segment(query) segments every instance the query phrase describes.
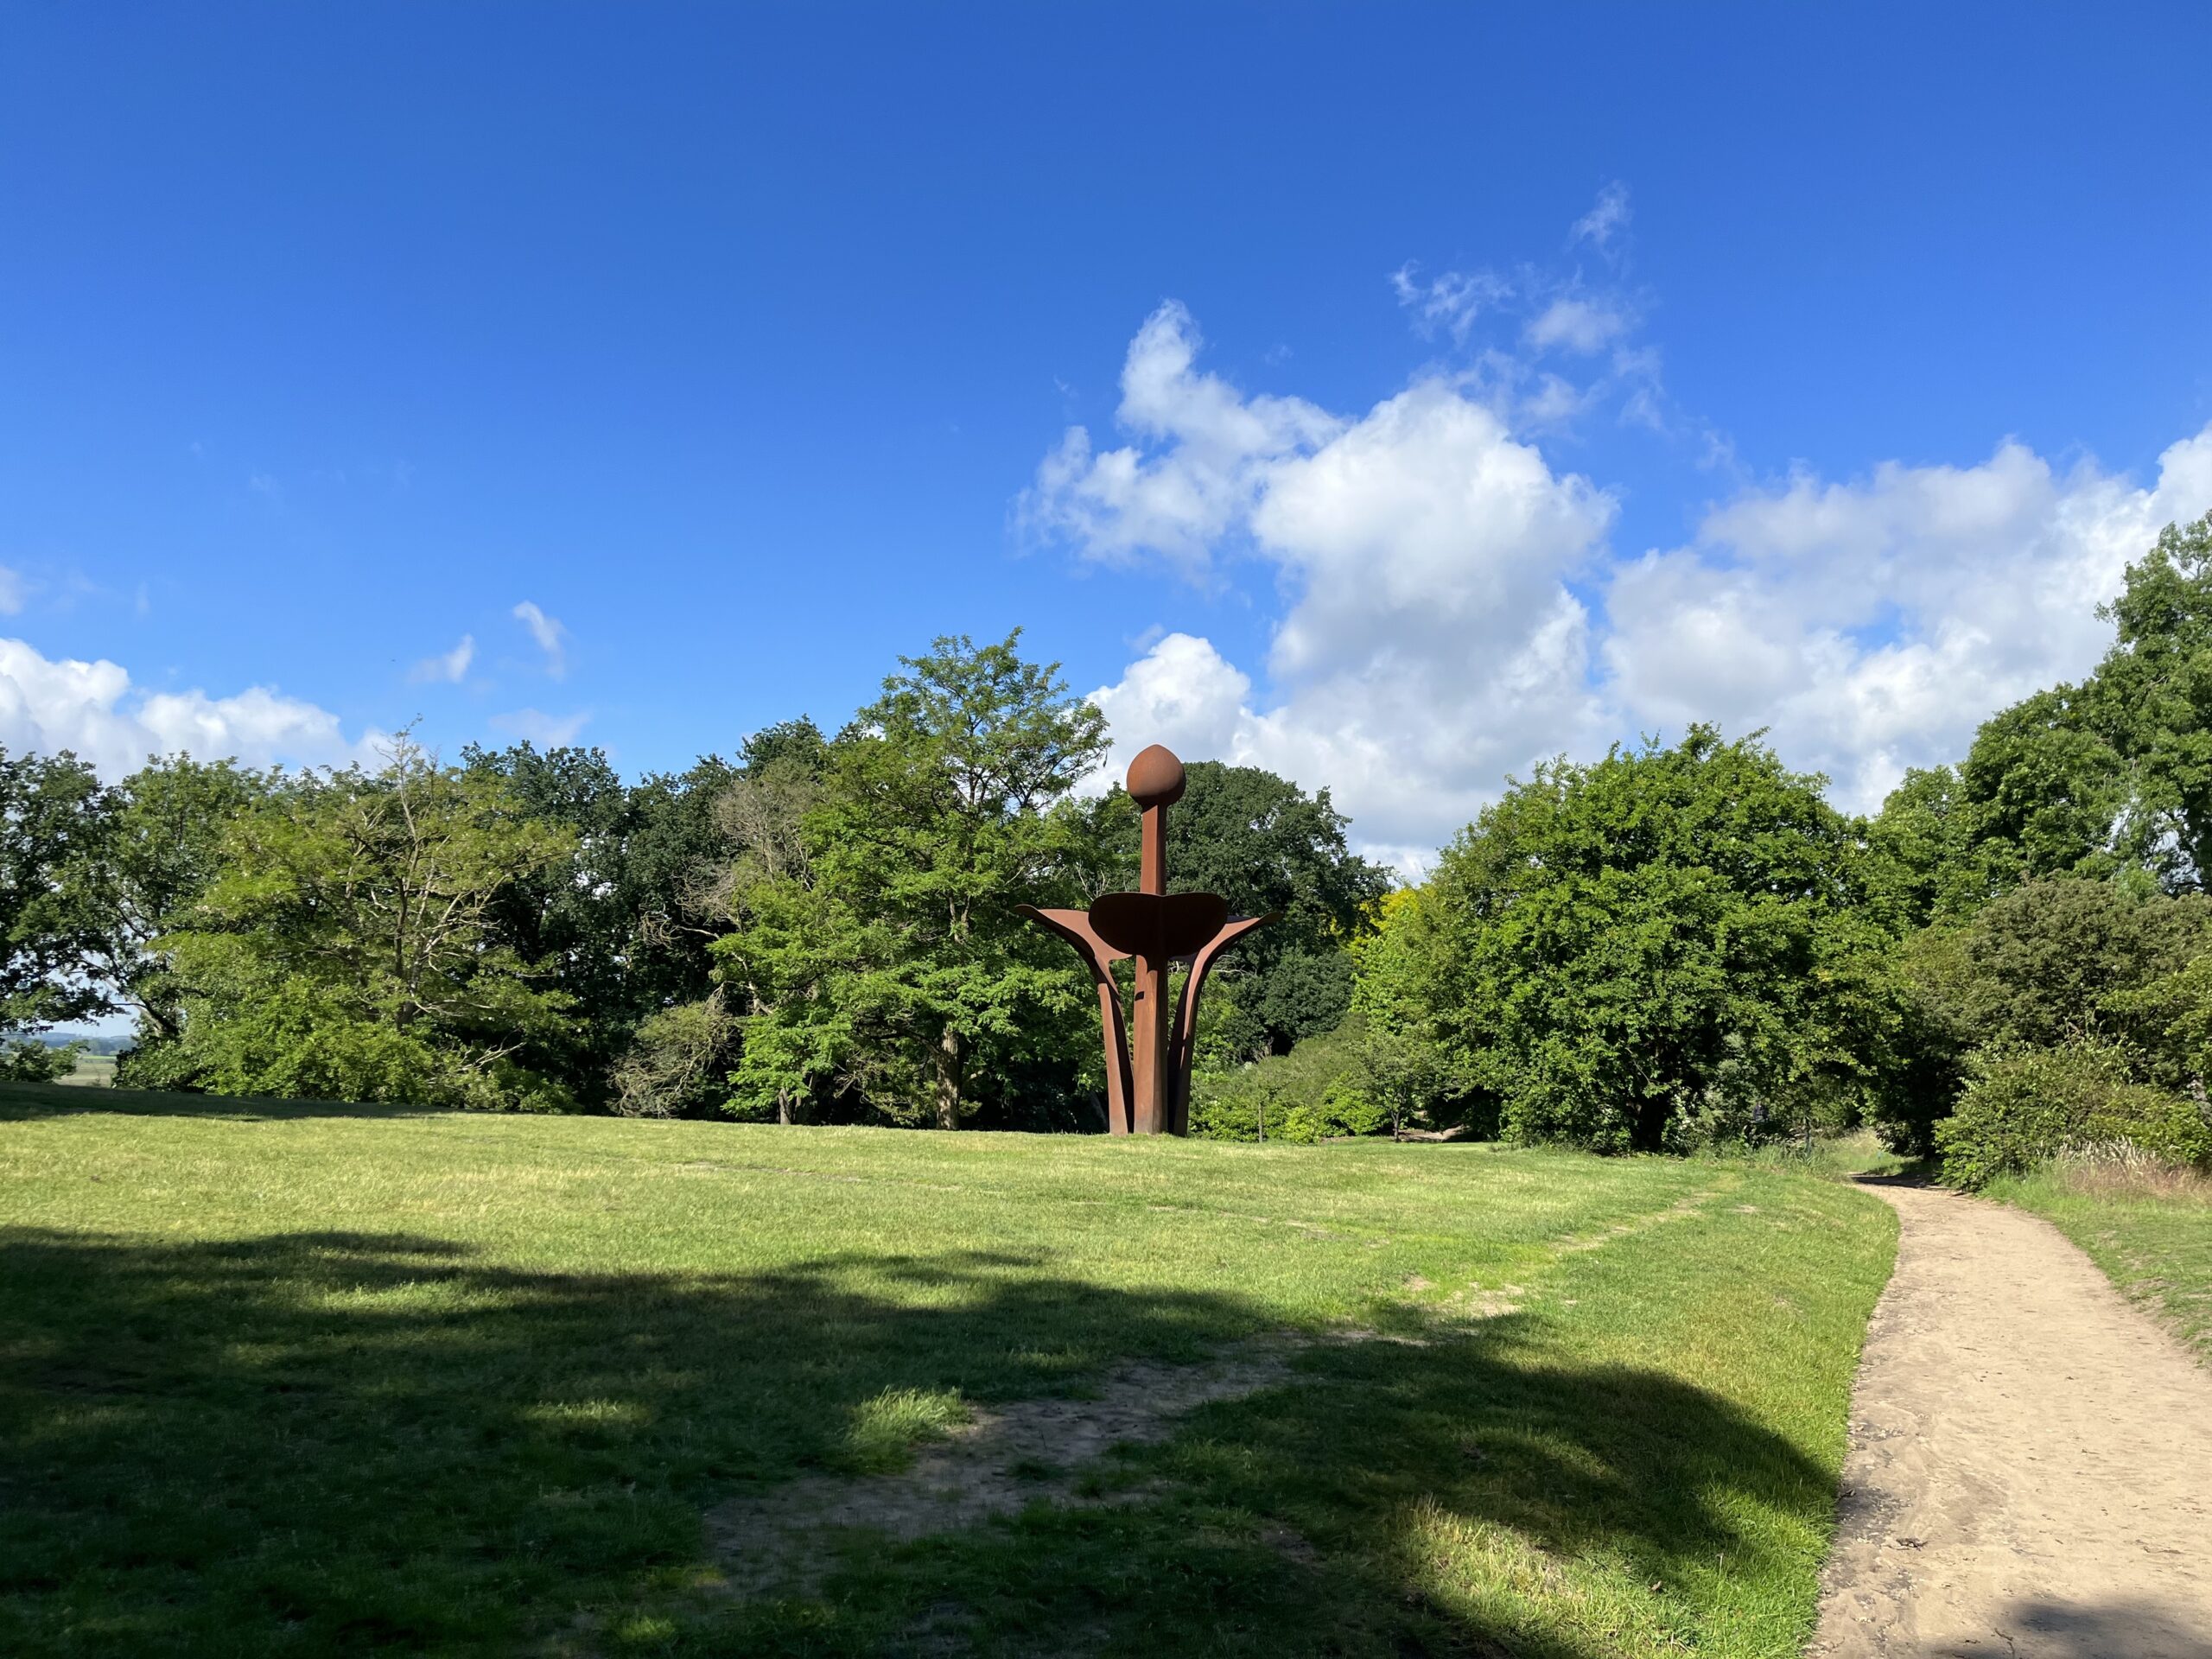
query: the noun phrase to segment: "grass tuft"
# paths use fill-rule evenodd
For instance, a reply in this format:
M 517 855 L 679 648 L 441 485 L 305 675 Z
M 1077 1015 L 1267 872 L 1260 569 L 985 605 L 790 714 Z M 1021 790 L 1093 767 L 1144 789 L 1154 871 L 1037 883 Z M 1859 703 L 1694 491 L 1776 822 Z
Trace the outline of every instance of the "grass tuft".
M 854 1409 L 840 1465 L 852 1473 L 888 1473 L 899 1471 L 910 1465 L 914 1449 L 924 1443 L 942 1440 L 973 1421 L 973 1414 L 958 1390 L 897 1388 L 884 1390 Z

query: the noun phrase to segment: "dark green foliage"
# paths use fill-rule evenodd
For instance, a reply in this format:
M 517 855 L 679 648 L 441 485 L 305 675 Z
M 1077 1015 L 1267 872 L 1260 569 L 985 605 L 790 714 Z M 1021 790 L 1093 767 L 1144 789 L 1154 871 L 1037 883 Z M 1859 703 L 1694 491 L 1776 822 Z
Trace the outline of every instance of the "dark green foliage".
M 2212 1122 L 2198 1102 L 2132 1080 L 2130 1056 L 2111 1046 L 2076 1039 L 2052 1047 L 1992 1048 L 1975 1056 L 1968 1083 L 1953 1115 L 1935 1130 L 1947 1180 L 1971 1189 L 2032 1170 L 2063 1151 L 2123 1143 L 2173 1163 L 2212 1163 Z
M 99 1011 L 104 1001 L 99 988 L 79 972 L 97 938 L 97 920 L 67 894 L 67 871 L 94 853 L 105 833 L 110 802 L 90 767 L 66 751 L 54 756 L 12 755 L 0 748 L 0 1034 L 34 1031 Z
M 533 1044 L 526 1058 L 584 1102 L 607 1100 L 612 1072 L 646 1024 L 672 1009 L 697 1002 L 714 988 L 710 944 L 724 928 L 715 896 L 716 879 L 738 849 L 717 808 L 740 772 L 717 757 L 708 757 L 681 775 L 650 774 L 634 787 L 626 785 L 602 751 L 565 747 L 540 752 L 526 741 L 497 753 L 472 747 L 464 756 L 470 773 L 499 780 L 530 815 L 565 833 L 574 850 L 553 865 L 518 875 L 493 900 L 495 931 L 520 959 L 550 965 L 549 988 L 565 996 L 575 1014 Z M 683 1099 L 686 1106 L 704 1105 L 704 1091 L 694 1088 Z
M 1525 1140 L 1562 1140 L 1609 1151 L 1649 1150 L 1747 1125 L 1758 1107 L 1783 1116 L 1860 1097 L 1876 1088 L 1901 1015 L 1890 965 L 1891 937 L 1866 912 L 1866 853 L 1854 827 L 1822 800 L 1820 779 L 1792 773 L 1758 740 L 1724 742 L 1710 728 L 1693 727 L 1678 747 L 1615 750 L 1592 766 L 1554 761 L 1511 790 L 1447 849 L 1422 904 L 1429 917 L 1426 955 L 1413 979 L 1459 1071 L 1499 1096 L 1506 1131 Z
M 1219 1069 L 1202 1069 L 1193 1077 L 1192 1134 L 1214 1140 L 1310 1142 L 1337 1137 L 1374 1134 L 1389 1127 L 1389 1109 L 1370 1088 L 1363 1031 L 1357 1020 L 1346 1020 L 1333 1030 L 1300 1040 L 1289 1052 Z
M 2120 866 L 2113 830 L 2125 810 L 2127 779 L 2125 758 L 2099 727 L 2095 687 L 2062 686 L 2035 695 L 1985 721 L 1959 770 L 1969 867 L 2000 885 L 2067 874 L 2107 875 Z
M 2118 837 L 2120 850 L 2131 865 L 2152 872 L 2171 891 L 2201 888 L 2212 865 L 2212 513 L 2196 522 L 2167 526 L 2146 557 L 2129 568 L 2123 593 L 2101 613 L 2115 622 L 2117 639 L 2095 675 L 2093 719 L 2107 743 L 2126 760 L 2128 789 Z
M 2187 1037 L 2190 991 L 2205 981 L 2179 976 L 2212 939 L 2212 902 L 2196 895 L 2166 899 L 2140 882 L 2071 877 L 2028 882 L 1993 900 L 1965 921 L 1929 928 L 1906 941 L 1899 963 L 1911 996 L 1897 1046 L 1898 1080 L 1874 1105 L 1876 1123 L 1893 1149 L 1917 1154 L 1933 1150 L 1935 1127 L 1951 1111 L 1971 1076 L 1976 1050 L 2004 1053 L 2088 1040 L 2125 1042 L 2139 1080 L 2177 1089 L 2187 1079 Z
M 824 753 L 818 779 L 800 792 L 797 756 L 781 751 L 762 768 L 760 789 L 790 788 L 796 819 L 766 856 L 735 871 L 727 903 L 737 926 L 714 947 L 745 1025 L 734 1077 L 736 1111 L 787 1119 L 841 1106 L 886 1119 L 953 1128 L 989 1103 L 1003 1111 L 1042 1067 L 1063 1095 L 1098 1072 L 1090 982 L 1064 945 L 1018 914 L 1016 906 L 1088 903 L 1080 875 L 1095 859 L 1089 820 L 1068 798 L 1105 749 L 1104 721 L 1093 704 L 1070 696 L 1056 667 L 1022 660 L 1016 634 L 994 645 L 948 638 L 885 682 L 883 693 Z
M 18 1039 L 0 1046 L 0 1080 L 21 1083 L 51 1083 L 67 1077 L 75 1068 L 79 1057 L 89 1052 L 89 1046 L 83 1042 L 54 1043 Z
M 182 1022 L 173 1038 L 148 1034 L 132 1059 L 135 1077 L 219 1093 L 550 1110 L 571 1103 L 559 1079 L 530 1065 L 531 1055 L 557 1045 L 570 1005 L 547 963 L 524 957 L 503 938 L 497 907 L 506 889 L 570 858 L 574 834 L 529 812 L 505 781 L 476 770 L 443 767 L 403 740 L 385 768 L 294 778 L 232 817 L 223 832 L 219 872 L 154 944 L 169 962 Z
M 2069 879 L 2033 881 L 1993 900 L 1962 925 L 1924 932 L 1912 941 L 1904 956 L 1907 974 L 1927 1009 L 1961 1048 L 1984 1045 L 2049 1046 L 2095 1035 L 2113 1025 L 2107 1000 L 2178 972 L 2212 944 L 2212 899 L 2198 895 L 2170 899 L 2113 881 Z
M 1869 898 L 1890 925 L 1900 930 L 1967 916 L 2004 886 L 2004 880 L 1977 852 L 1972 842 L 1972 819 L 1958 772 L 1948 766 L 1909 771 L 1867 828 Z
M 86 979 L 101 990 L 103 1012 L 135 1016 L 143 1042 L 156 1045 L 176 1039 L 182 1031 L 182 997 L 167 951 L 155 948 L 156 939 L 205 890 L 221 868 L 223 838 L 229 823 L 276 785 L 273 779 L 227 761 L 205 765 L 181 755 L 153 760 L 110 791 L 99 835 L 63 869 L 55 897 L 73 918 Z M 126 1054 L 118 1073 L 126 1083 L 141 1063 Z

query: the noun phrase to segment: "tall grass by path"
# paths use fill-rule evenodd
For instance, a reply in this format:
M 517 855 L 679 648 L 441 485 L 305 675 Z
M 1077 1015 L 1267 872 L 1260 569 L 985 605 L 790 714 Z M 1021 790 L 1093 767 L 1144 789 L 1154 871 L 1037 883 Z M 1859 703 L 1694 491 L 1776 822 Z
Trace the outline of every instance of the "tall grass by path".
M 1859 1340 L 1894 1249 L 1888 1207 L 1840 1184 L 1756 1166 L 1442 1146 L 1281 1147 L 425 1114 L 18 1087 L 0 1091 L 1 1650 L 23 1654 L 440 1652 L 1379 1654 L 1790 1655 L 1810 1624 Z M 817 1592 L 751 1601 L 730 1593 L 704 1516 L 809 1471 L 877 1469 L 994 1402 L 1083 1395 L 1122 1363 L 1192 1361 L 1269 1332 L 1305 1336 L 1287 1384 L 1199 1408 L 1172 1440 L 1109 1459 L 1088 1478 L 1116 1506 L 1052 1508 L 907 1544 L 841 1540 Z

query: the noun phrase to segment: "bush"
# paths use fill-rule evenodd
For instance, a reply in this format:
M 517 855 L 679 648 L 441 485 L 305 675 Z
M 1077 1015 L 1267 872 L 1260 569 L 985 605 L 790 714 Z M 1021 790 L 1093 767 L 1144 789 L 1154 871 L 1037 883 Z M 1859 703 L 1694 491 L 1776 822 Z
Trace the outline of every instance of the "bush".
M 2056 1048 L 2020 1050 L 1975 1057 L 1969 1082 L 1953 1116 L 1935 1131 L 1947 1179 L 1972 1191 L 2000 1177 L 2027 1173 L 2071 1149 L 2121 1142 L 2175 1164 L 2212 1163 L 2212 1124 L 2194 1100 L 2129 1080 L 2129 1058 L 2124 1051 L 2110 1046 L 2077 1040 Z
M 1287 1055 L 1267 1058 L 1230 1069 L 1201 1071 L 1194 1075 L 1190 1133 L 1201 1138 L 1246 1141 L 1266 1140 L 1303 1142 L 1378 1133 L 1389 1125 L 1389 1110 L 1370 1089 L 1361 1059 L 1361 1032 L 1357 1021 L 1348 1021 L 1335 1031 L 1302 1040 Z
M 17 1039 L 0 1048 L 0 1080 L 17 1082 L 54 1082 L 71 1075 L 79 1057 L 87 1051 L 86 1043 L 75 1040 L 65 1045 L 51 1045 L 35 1039 Z

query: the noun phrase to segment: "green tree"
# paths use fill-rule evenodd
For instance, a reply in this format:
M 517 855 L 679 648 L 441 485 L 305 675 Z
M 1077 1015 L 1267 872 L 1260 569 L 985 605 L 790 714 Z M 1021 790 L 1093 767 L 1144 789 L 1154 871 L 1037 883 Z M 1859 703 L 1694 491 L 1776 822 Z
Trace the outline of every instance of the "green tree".
M 1910 769 L 1868 826 L 1870 899 L 1889 924 L 1901 931 L 1965 916 L 2004 887 L 2009 873 L 1992 870 L 1986 849 L 1975 843 L 1975 817 L 1956 769 L 1942 766 Z
M 1018 915 L 1017 905 L 1085 902 L 1074 874 L 1096 855 L 1069 796 L 1105 749 L 1103 717 L 1093 705 L 1069 696 L 1056 665 L 1034 665 L 1018 655 L 1018 632 L 995 645 L 946 637 L 885 682 L 883 693 L 826 752 L 818 799 L 804 813 L 804 857 L 775 872 L 757 868 L 732 885 L 735 929 L 717 945 L 726 980 L 742 991 L 743 1049 L 733 1077 L 737 1109 L 789 1116 L 796 1104 L 828 1091 L 895 1121 L 925 1120 L 947 1129 L 1016 1088 L 1024 1067 L 1047 1058 L 1065 1066 L 1079 1052 L 1094 998 L 1065 947 Z
M 1367 1092 L 1385 1111 L 1394 1133 L 1408 1127 L 1465 1127 L 1488 1135 L 1498 1128 L 1498 1101 L 1471 1072 L 1465 1049 L 1447 1034 L 1435 997 L 1446 941 L 1432 889 L 1427 885 L 1390 892 L 1373 908 L 1374 925 L 1349 947 L 1355 968 L 1351 1013 L 1359 1032 L 1357 1052 Z
M 2107 745 L 2125 760 L 2127 771 L 2126 802 L 2117 828 L 2119 850 L 2130 864 L 2153 873 L 2170 891 L 2201 890 L 2212 867 L 2212 513 L 2195 522 L 2167 526 L 2145 557 L 2128 568 L 2122 594 L 2099 612 L 2116 626 L 2116 639 L 2094 674 L 2092 715 Z
M 67 751 L 52 756 L 14 755 L 0 748 L 0 1037 L 9 1040 L 0 1057 L 0 1073 L 31 1078 L 50 1072 L 56 1063 L 43 1044 L 29 1040 L 29 1034 L 101 1011 L 101 989 L 85 968 L 96 938 L 90 916 L 64 894 L 66 873 L 90 855 L 105 837 L 113 802 L 90 767 Z
M 2107 998 L 2142 988 L 2180 971 L 2212 945 L 2212 899 L 2198 895 L 2171 899 L 2114 881 L 2073 878 L 2033 881 L 2001 895 L 1959 926 L 1930 930 L 1912 938 L 1904 955 L 1906 975 L 1961 1052 L 1977 1046 L 2054 1047 L 2067 1042 L 2124 1036 L 2106 1008 Z
M 228 760 L 204 763 L 180 756 L 155 760 L 114 787 L 98 835 L 86 839 L 60 871 L 54 897 L 79 947 L 82 976 L 101 991 L 101 1013 L 131 1014 L 144 1039 L 157 1042 L 174 1039 L 181 1032 L 182 1011 L 168 956 L 156 942 L 205 890 L 219 868 L 223 838 L 231 822 L 264 796 L 270 784 L 262 774 Z M 127 1055 L 118 1074 L 127 1081 L 131 1063 Z
M 147 1081 L 218 1092 L 492 1107 L 562 1108 L 569 1098 L 556 1081 L 532 1071 L 520 1058 L 563 1021 L 569 999 L 545 985 L 551 966 L 524 958 L 498 937 L 496 903 L 507 887 L 559 864 L 574 852 L 574 836 L 530 814 L 504 780 L 465 768 L 446 767 L 404 739 L 380 772 L 314 774 L 287 779 L 227 826 L 214 880 L 155 948 L 170 955 L 183 1027 L 172 1040 L 149 1035 L 138 1070 Z
M 1757 738 L 1727 743 L 1708 727 L 1693 726 L 1677 747 L 1615 750 L 1591 766 L 1551 762 L 1484 813 L 1444 854 L 1431 891 L 1437 942 L 1421 988 L 1465 1073 L 1499 1096 L 1506 1131 L 1522 1139 L 1560 1139 L 1605 1150 L 1656 1150 L 1684 1136 L 1740 1126 L 1758 1105 L 1791 1114 L 1861 1096 L 1876 1084 L 1898 1019 L 1888 934 L 1866 915 L 1865 851 L 1855 826 L 1825 803 L 1821 778 L 1790 773 Z
M 714 991 L 711 944 L 722 930 L 715 884 L 734 851 L 719 804 L 740 772 L 719 757 L 708 756 L 682 774 L 649 774 L 634 786 L 626 785 L 602 750 L 566 747 L 540 751 L 526 741 L 497 752 L 472 747 L 463 754 L 469 772 L 501 782 L 529 815 L 565 833 L 571 849 L 566 857 L 506 884 L 492 901 L 493 934 L 522 960 L 550 964 L 549 987 L 568 998 L 575 1016 L 537 1038 L 525 1058 L 589 1104 L 607 1101 L 617 1087 L 616 1073 L 645 1025 L 673 1009 L 701 1001 Z M 653 1069 L 631 1065 L 624 1074 L 633 1084 Z M 681 1029 L 695 1034 L 712 1023 L 696 1019 Z M 667 1076 L 689 1076 L 695 1068 L 681 1067 Z

